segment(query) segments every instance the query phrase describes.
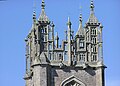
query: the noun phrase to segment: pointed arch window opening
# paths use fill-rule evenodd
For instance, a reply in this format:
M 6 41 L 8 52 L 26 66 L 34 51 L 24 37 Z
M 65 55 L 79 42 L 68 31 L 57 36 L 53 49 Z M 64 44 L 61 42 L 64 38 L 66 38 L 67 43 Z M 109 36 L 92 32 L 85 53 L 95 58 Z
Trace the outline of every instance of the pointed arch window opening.
M 48 32 L 48 36 L 49 40 L 52 40 L 53 39 L 52 35 L 53 33 L 52 28 L 49 28 Z
M 64 61 L 68 61 L 68 54 L 65 50 L 64 55 Z
M 80 62 L 84 62 L 85 60 L 85 54 L 84 53 L 80 53 L 79 56 L 79 60 Z
M 97 56 L 98 55 L 94 54 L 93 53 L 91 61 L 94 62 L 98 61 L 97 60 Z
M 43 27 L 43 25 L 40 30 L 41 34 L 41 36 L 42 42 L 46 42 L 47 40 L 47 34 L 48 30 L 47 32 L 47 27 Z
M 81 86 L 81 84 L 80 84 L 73 80 L 74 81 L 72 81 L 69 83 L 64 86 Z
M 93 36 L 91 38 L 91 42 L 94 44 L 98 43 L 97 42 L 97 38 Z
M 62 52 L 60 53 L 59 54 L 59 60 L 62 61 L 63 61 L 63 56 Z
M 45 28 L 44 33 L 47 34 L 47 28 Z
M 93 51 L 94 52 L 96 52 L 96 46 L 94 46 Z
M 43 27 L 40 31 L 41 31 L 41 41 L 44 42 L 45 40 L 44 31 Z
M 55 51 L 53 55 L 54 55 L 53 58 L 54 56 L 53 60 L 57 60 L 57 53 Z
M 41 33 L 44 34 L 45 32 L 44 28 L 41 28 Z
M 49 59 L 52 60 L 53 60 L 52 56 L 53 58 L 52 53 L 52 52 L 49 52 Z
M 49 43 L 49 50 L 53 50 L 53 46 L 52 43 Z
M 91 45 L 92 51 L 93 52 L 95 53 L 96 51 L 96 45 Z
M 74 76 L 72 76 L 68 78 L 63 81 L 60 86 L 86 86 L 83 82 L 79 80 L 80 79 Z
M 84 42 L 80 42 L 80 49 L 83 48 L 84 48 Z
M 92 28 L 91 31 L 91 35 L 96 35 L 96 28 Z

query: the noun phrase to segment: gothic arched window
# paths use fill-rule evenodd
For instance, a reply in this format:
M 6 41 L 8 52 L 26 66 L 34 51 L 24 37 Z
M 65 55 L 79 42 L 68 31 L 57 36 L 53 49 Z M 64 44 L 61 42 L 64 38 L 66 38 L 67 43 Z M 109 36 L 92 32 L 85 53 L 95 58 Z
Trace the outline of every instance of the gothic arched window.
M 92 37 L 91 40 L 93 44 L 96 44 L 97 40 L 96 41 L 96 37 Z
M 76 76 L 73 76 L 69 77 L 62 82 L 60 86 L 86 86 L 83 82 L 79 80 L 79 78 L 74 77 Z
M 96 30 L 97 29 L 93 28 L 92 27 L 91 32 L 92 35 L 96 35 Z
M 84 53 L 80 53 L 79 57 L 79 61 L 82 62 L 86 61 L 85 60 L 85 54 Z
M 96 62 L 97 60 L 97 56 L 98 55 L 94 54 L 93 53 L 91 61 Z
M 92 48 L 92 52 L 96 52 L 96 45 L 92 45 L 91 48 Z

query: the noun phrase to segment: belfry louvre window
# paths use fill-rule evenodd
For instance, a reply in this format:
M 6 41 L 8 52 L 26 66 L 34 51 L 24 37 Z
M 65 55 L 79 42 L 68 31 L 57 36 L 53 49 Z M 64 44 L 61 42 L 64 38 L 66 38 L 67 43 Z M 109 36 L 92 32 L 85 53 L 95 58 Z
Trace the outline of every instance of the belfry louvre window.
M 96 37 L 92 37 L 91 39 L 93 40 L 91 40 L 93 44 L 96 44 L 97 40 L 96 41 Z
M 84 43 L 82 42 L 80 42 L 80 48 L 84 48 Z
M 92 59 L 92 61 L 95 61 L 93 62 L 97 61 L 97 55 L 95 54 L 93 54 Z
M 84 53 L 80 53 L 79 57 L 79 61 L 84 62 L 85 60 L 85 54 Z
M 96 35 L 96 30 L 97 29 L 93 28 L 92 27 L 91 32 L 92 35 Z
M 79 46 L 80 48 L 84 48 L 84 41 L 82 40 L 80 40 Z

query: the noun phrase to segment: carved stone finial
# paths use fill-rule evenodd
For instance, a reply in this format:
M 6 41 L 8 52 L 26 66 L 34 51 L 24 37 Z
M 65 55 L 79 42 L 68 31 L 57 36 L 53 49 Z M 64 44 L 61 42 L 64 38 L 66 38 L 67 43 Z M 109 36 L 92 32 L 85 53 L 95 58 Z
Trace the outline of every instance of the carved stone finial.
M 90 4 L 91 12 L 95 11 L 94 10 L 94 4 L 93 0 L 91 0 L 91 6 Z
M 68 20 L 67 25 L 70 26 L 72 25 L 71 20 L 70 22 L 70 17 L 68 17 Z
M 42 9 L 45 9 L 45 4 L 44 0 L 42 0 L 42 4 L 41 5 Z

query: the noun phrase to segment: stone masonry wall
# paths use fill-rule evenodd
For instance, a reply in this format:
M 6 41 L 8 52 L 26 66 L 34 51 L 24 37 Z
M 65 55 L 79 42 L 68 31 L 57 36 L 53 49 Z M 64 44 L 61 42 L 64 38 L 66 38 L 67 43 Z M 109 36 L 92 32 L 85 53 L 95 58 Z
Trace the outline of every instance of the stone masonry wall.
M 47 67 L 38 66 L 34 66 L 34 76 L 33 74 L 34 80 L 34 86 L 48 86 L 47 83 Z
M 96 75 L 95 70 L 89 69 L 83 70 L 79 68 L 75 68 L 69 67 L 63 68 L 65 69 L 55 68 L 53 67 L 51 70 L 51 86 L 60 86 L 60 85 L 62 82 L 64 80 L 68 78 L 69 78 L 69 77 L 74 75 L 76 77 L 84 83 L 87 85 L 85 86 L 96 86 Z

